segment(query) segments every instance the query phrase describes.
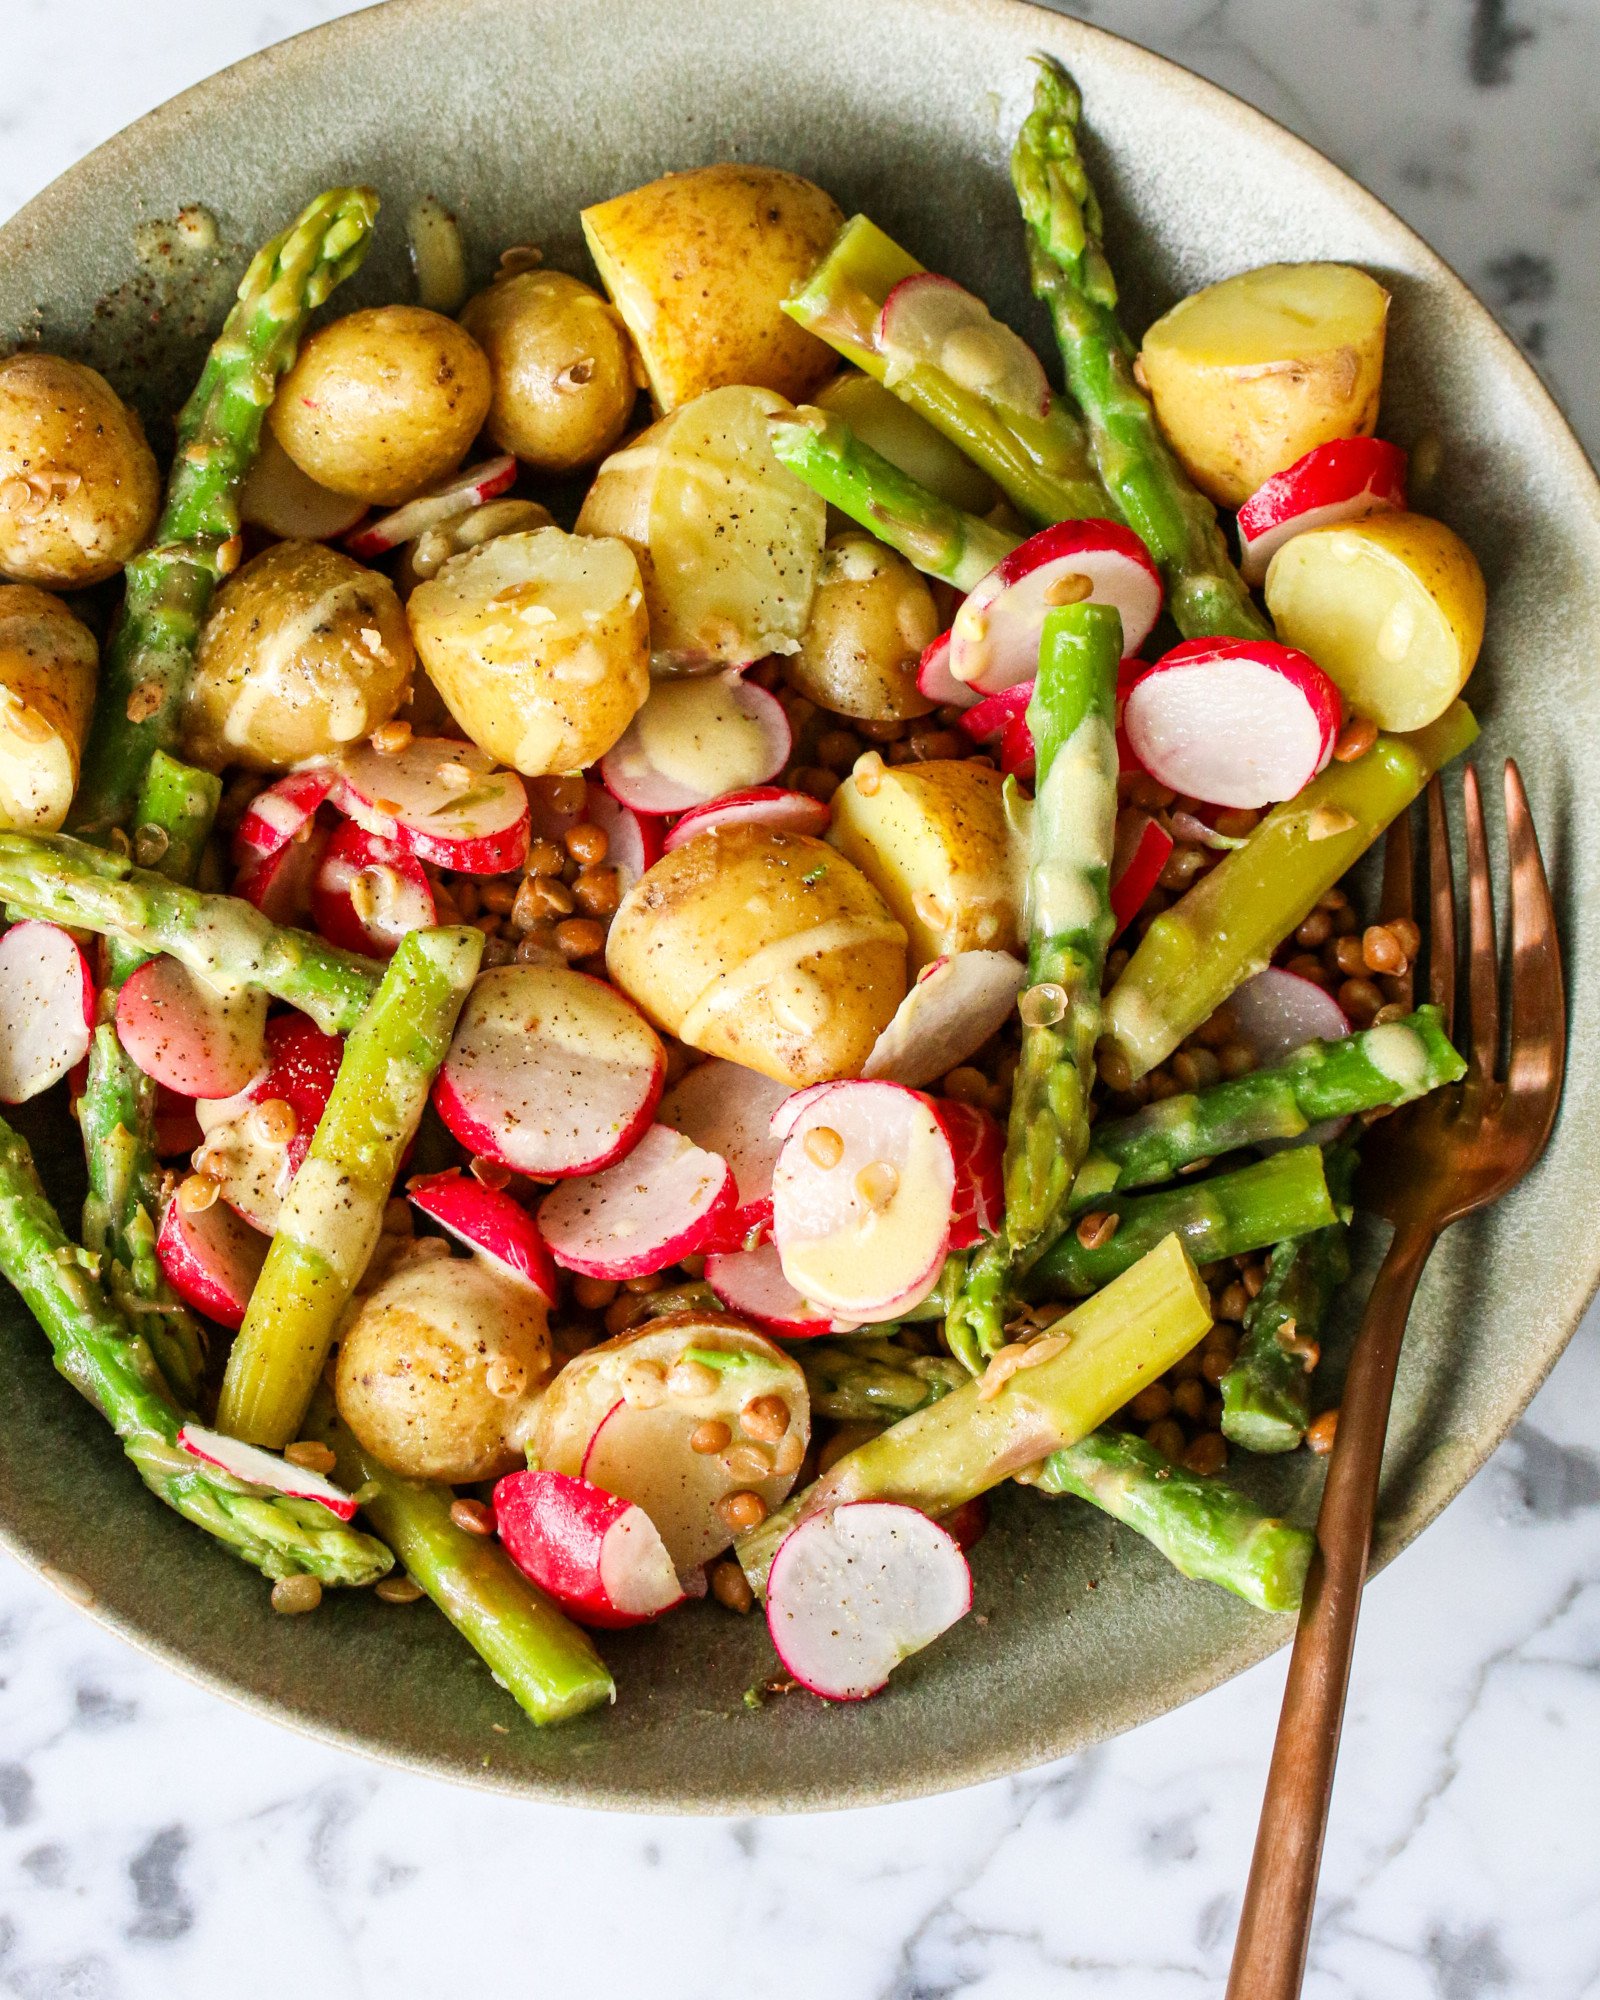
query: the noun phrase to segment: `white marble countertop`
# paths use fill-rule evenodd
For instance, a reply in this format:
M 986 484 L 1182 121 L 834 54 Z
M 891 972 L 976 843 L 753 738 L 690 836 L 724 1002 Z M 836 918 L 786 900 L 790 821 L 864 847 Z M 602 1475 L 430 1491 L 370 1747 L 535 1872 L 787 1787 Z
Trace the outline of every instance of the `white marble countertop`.
M 773 2000 L 1034 2000 L 1042 1993 L 1161 2000 L 1221 1991 L 1282 1679 L 1280 1659 L 1133 1735 L 1035 1775 L 924 1803 L 790 1821 L 688 1822 L 592 1815 L 489 1798 L 389 1771 L 278 1730 L 186 1684 L 109 1637 L 13 1564 L 0 1559 L 0 1992 L 24 2000 L 153 2000 L 225 1990 L 232 2000 L 277 2000 L 298 1989 L 360 2000 L 508 1990 L 696 2000 L 738 1984 Z M 1307 1993 L 1319 2000 L 1579 2000 L 1600 1994 L 1600 1450 L 1600 1322 L 1592 1316 L 1511 1440 L 1437 1525 L 1376 1583 L 1367 1602 Z M 1075 11 L 1176 57 L 1273 113 L 1355 172 L 1419 228 L 1486 298 L 1552 382 L 1593 452 L 1600 449 L 1599 0 L 1099 0 Z M 258 47 L 346 10 L 329 0 L 5 0 L 0 39 L 0 214 L 8 213 L 85 150 L 178 89 Z

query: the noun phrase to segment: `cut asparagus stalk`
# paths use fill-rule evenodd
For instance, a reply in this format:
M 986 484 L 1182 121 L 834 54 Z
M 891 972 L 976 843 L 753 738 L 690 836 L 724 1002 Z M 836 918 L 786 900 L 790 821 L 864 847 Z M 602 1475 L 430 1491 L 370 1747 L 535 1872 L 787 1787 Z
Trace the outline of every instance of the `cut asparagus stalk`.
M 1406 736 L 1380 736 L 1369 753 L 1352 763 L 1333 763 L 1295 799 L 1273 808 L 1239 848 L 1227 854 L 1170 909 L 1156 917 L 1105 1002 L 1106 1074 L 1118 1088 L 1158 1065 L 1244 981 L 1269 963 L 1274 950 L 1396 817 L 1412 803 L 1432 775 L 1468 747 L 1478 730 L 1470 710 L 1459 700 L 1434 725 Z
M 804 1517 L 843 1502 L 868 1499 L 902 1501 L 938 1517 L 1087 1434 L 1187 1352 L 1212 1324 L 1208 1295 L 1180 1241 L 1173 1236 L 1021 1352 L 1001 1355 L 989 1380 L 973 1380 L 841 1457 L 825 1475 L 735 1544 L 736 1553 L 758 1595 L 775 1551 L 789 1529 Z
M 1061 398 L 1050 397 L 1047 413 L 1036 418 L 998 404 L 925 360 L 906 370 L 890 370 L 876 339 L 877 317 L 894 287 L 924 268 L 864 215 L 848 220 L 812 277 L 785 304 L 785 311 L 859 368 L 885 385 L 986 471 L 1021 513 L 1038 525 L 1107 514 L 1107 500 L 1091 462 L 1079 422 Z
M 293 1439 L 312 1396 L 340 1318 L 375 1249 L 401 1157 L 413 1137 L 480 960 L 485 936 L 475 927 L 413 931 L 402 940 L 367 1013 L 349 1034 L 331 1097 L 281 1211 L 267 1260 L 229 1357 L 219 1408 L 217 1428 L 252 1443 L 280 1447 Z
M 1073 1186 L 1070 1207 L 1075 1214 L 1104 1200 L 1107 1196 L 1166 1181 L 1190 1166 L 1247 1146 L 1300 1136 L 1317 1122 L 1408 1103 L 1464 1076 L 1466 1064 L 1444 1033 L 1439 1008 L 1426 1004 L 1404 1019 L 1355 1033 L 1336 1041 L 1310 1043 L 1278 1065 L 1192 1092 L 1153 1102 L 1122 1119 L 1101 1121 L 1094 1129 L 1094 1143 Z
M 915 1355 L 885 1339 L 854 1338 L 844 1342 L 809 1340 L 791 1350 L 806 1376 L 812 1414 L 843 1422 L 895 1422 L 967 1383 L 969 1372 L 944 1356 Z
M 1022 1280 L 1024 1295 L 1041 1299 L 1089 1295 L 1127 1270 L 1170 1234 L 1176 1233 L 1198 1265 L 1246 1254 L 1332 1224 L 1339 1217 L 1318 1147 L 1293 1148 L 1246 1167 L 1156 1193 L 1112 1198 L 1102 1207 L 1119 1218 L 1115 1234 L 1096 1248 L 1089 1248 L 1069 1229 Z
M 1153 409 L 1134 377 L 1135 350 L 1117 318 L 1117 288 L 1101 243 L 1101 209 L 1078 148 L 1081 97 L 1071 77 L 1052 58 L 1040 57 L 1033 109 L 1021 130 L 1012 153 L 1012 175 L 1026 227 L 1033 290 L 1051 312 L 1069 387 L 1087 419 L 1090 445 L 1106 490 L 1162 568 L 1171 616 L 1184 636 L 1271 637 L 1271 630 L 1231 561 L 1212 504 L 1194 488 L 1161 434 Z
M 16 1132 L 0 1121 L 0 1270 L 18 1290 L 50 1341 L 58 1370 L 112 1426 L 139 1475 L 158 1498 L 272 1578 L 306 1573 L 329 1585 L 362 1585 L 378 1579 L 392 1566 L 389 1551 L 314 1501 L 292 1499 L 249 1484 L 201 1462 L 177 1444 L 183 1414 L 174 1406 L 150 1347 L 107 1296 L 93 1274 L 93 1260 L 69 1241 L 42 1188 L 28 1146 Z

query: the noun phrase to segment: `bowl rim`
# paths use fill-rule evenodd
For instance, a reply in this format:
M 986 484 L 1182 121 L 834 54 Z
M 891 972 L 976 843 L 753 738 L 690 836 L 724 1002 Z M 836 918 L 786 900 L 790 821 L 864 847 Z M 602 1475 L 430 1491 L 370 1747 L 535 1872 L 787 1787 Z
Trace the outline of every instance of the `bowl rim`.
M 207 1668 L 121 1610 L 91 1599 L 50 1563 L 46 1550 L 0 1514 L 0 1546 L 102 1627 L 187 1680 L 259 1718 L 395 1768 L 489 1792 L 569 1806 L 685 1817 L 835 1810 L 938 1795 L 1030 1770 L 1100 1743 L 1182 1706 L 1263 1660 L 1293 1637 L 1287 1617 L 1255 1620 L 1188 1674 L 1168 1682 L 1154 1705 L 1133 1690 L 1113 1690 L 1091 1720 L 1042 1721 L 1032 1743 L 985 1751 L 981 1742 L 898 1783 L 852 1783 L 848 1775 L 783 1796 L 724 1784 L 715 1797 L 664 1797 L 579 1768 L 576 1774 L 480 1767 L 373 1739 L 348 1726 L 312 1718 L 286 1699 L 248 1689 L 224 1672 Z M 1311 143 L 1230 90 L 1136 41 L 1031 0 L 920 0 L 929 21 L 962 16 L 1012 25 L 1019 10 L 1033 17 L 1039 46 L 1069 62 L 1088 48 L 1098 63 L 1212 105 L 1368 219 L 1406 242 L 1416 272 L 1486 337 L 1496 367 L 1513 380 L 1544 431 L 1544 443 L 1565 461 L 1560 472 L 1584 501 L 1593 533 L 1600 542 L 1600 479 L 1557 398 L 1489 309 L 1454 268 L 1387 203 Z M 51 232 L 82 181 L 122 166 L 133 172 L 146 142 L 161 141 L 219 98 L 244 94 L 284 62 L 383 40 L 392 15 L 459 17 L 461 0 L 376 0 L 285 38 L 217 71 L 131 121 L 75 162 L 0 224 L 0 257 L 26 256 L 30 237 Z M 1477 1432 L 1438 1490 L 1399 1522 L 1377 1523 L 1371 1575 L 1385 1567 L 1436 1519 L 1498 1449 L 1554 1367 L 1600 1289 L 1600 1243 L 1590 1250 L 1582 1306 L 1549 1343 L 1523 1393 L 1496 1427 Z

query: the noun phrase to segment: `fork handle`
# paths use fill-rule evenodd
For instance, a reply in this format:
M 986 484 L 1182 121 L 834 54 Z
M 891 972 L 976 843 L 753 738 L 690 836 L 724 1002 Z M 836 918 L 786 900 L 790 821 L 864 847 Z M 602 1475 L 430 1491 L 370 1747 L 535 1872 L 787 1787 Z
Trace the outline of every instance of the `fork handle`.
M 1301 1991 L 1353 1648 L 1378 1496 L 1384 1441 L 1402 1338 L 1417 1283 L 1438 1232 L 1416 1226 L 1397 1230 L 1379 1271 L 1354 1346 L 1317 1524 L 1316 1544 L 1304 1592 L 1227 1990 L 1227 2000 L 1295 2000 Z

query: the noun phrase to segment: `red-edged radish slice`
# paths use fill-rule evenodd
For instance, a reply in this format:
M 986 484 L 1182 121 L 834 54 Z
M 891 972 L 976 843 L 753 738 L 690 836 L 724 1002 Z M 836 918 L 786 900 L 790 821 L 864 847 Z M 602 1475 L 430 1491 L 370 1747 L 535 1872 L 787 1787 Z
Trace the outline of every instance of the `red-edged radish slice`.
M 621 892 L 626 894 L 664 852 L 664 823 L 658 815 L 640 813 L 621 803 L 597 783 L 589 784 L 585 817 L 608 835 L 605 864 L 617 870 Z
M 770 1128 L 772 1136 L 781 1142 L 787 1138 L 801 1117 L 823 1094 L 840 1087 L 842 1080 L 826 1080 L 790 1093 L 775 1109 L 772 1115 Z
M 95 1020 L 96 991 L 87 957 L 74 939 L 61 927 L 40 920 L 22 920 L 11 925 L 0 938 L 0 1103 L 17 1104 L 32 1099 L 68 1075 L 86 1057 Z
M 1035 534 L 1004 558 L 970 593 L 953 619 L 948 667 L 953 678 L 986 695 L 1036 677 L 1041 633 L 1047 613 L 1058 604 L 1083 600 L 1115 606 L 1122 618 L 1124 656 L 1137 654 L 1160 614 L 1163 597 L 1159 572 L 1140 538 L 1119 524 L 1104 520 L 1060 522 Z
M 1118 815 L 1109 894 L 1114 923 L 1113 937 L 1120 935 L 1146 902 L 1176 844 L 1173 836 L 1148 813 L 1126 811 Z
M 425 532 L 507 492 L 517 477 L 516 458 L 505 454 L 454 473 L 428 493 L 422 494 L 348 536 L 344 545 L 351 554 L 365 561 L 374 560 Z
M 1005 1135 L 998 1121 L 984 1109 L 954 1100 L 937 1100 L 934 1109 L 950 1143 L 956 1166 L 956 1184 L 947 1250 L 965 1250 L 999 1229 L 1004 1209 L 1003 1167 Z
M 1329 763 L 1343 710 L 1337 686 L 1307 655 L 1271 641 L 1201 639 L 1180 644 L 1142 675 L 1127 696 L 1122 720 L 1134 753 L 1149 774 L 1178 793 L 1221 807 L 1257 808 L 1294 797 Z
M 312 915 L 317 930 L 331 943 L 355 952 L 390 957 L 406 933 L 435 924 L 436 910 L 432 888 L 422 864 L 394 843 L 368 833 L 353 821 L 346 821 L 335 830 L 312 885 Z
M 277 924 L 302 927 L 310 922 L 313 885 L 331 837 L 331 829 L 313 821 L 307 824 L 304 837 L 292 840 L 268 854 L 249 854 L 240 865 L 234 884 L 234 893 L 253 904 Z
M 991 695 L 985 696 L 960 716 L 958 725 L 975 743 L 986 744 L 1000 739 L 1014 718 L 1025 713 L 1033 693 L 1035 679 L 1031 677 Z
M 471 1175 L 452 1169 L 412 1180 L 406 1187 L 407 1198 L 418 1210 L 440 1224 L 450 1235 L 514 1280 L 529 1285 L 551 1304 L 555 1303 L 559 1289 L 555 1264 L 533 1216 L 506 1191 L 490 1188 Z
M 161 1269 L 177 1295 L 220 1325 L 236 1330 L 241 1325 L 267 1253 L 270 1240 L 219 1199 L 201 1211 L 188 1211 L 176 1196 L 166 1204 L 155 1248 Z
M 435 1087 L 435 1104 L 455 1138 L 470 1150 L 538 1179 L 559 1179 L 596 1173 L 628 1153 L 650 1123 L 662 1091 L 665 1063 L 661 1042 L 632 1003 L 603 981 L 565 968 L 512 964 L 480 975 L 460 1017 L 455 1036 Z
M 325 1034 L 301 1014 L 289 1013 L 273 1017 L 266 1026 L 266 1064 L 243 1090 L 225 1099 L 196 1102 L 194 1110 L 204 1136 L 192 1159 L 195 1168 L 219 1180 L 224 1201 L 258 1229 L 271 1234 L 283 1198 L 304 1157 L 332 1091 L 343 1050 L 343 1039 Z
M 564 1181 L 541 1202 L 537 1221 L 557 1264 L 591 1278 L 622 1281 L 652 1275 L 722 1239 L 735 1205 L 735 1181 L 727 1162 L 665 1125 L 654 1124 L 622 1160 L 598 1174 Z
M 784 1276 L 777 1247 L 768 1241 L 755 1248 L 713 1253 L 705 1259 L 705 1281 L 728 1311 L 746 1319 L 778 1338 L 789 1340 L 811 1338 L 853 1329 L 857 1322 L 836 1320 L 807 1301 Z
M 781 1141 L 772 1130 L 772 1117 L 791 1094 L 786 1085 L 730 1061 L 712 1057 L 689 1071 L 662 1100 L 656 1116 L 660 1124 L 680 1132 L 704 1150 L 723 1157 L 735 1177 L 735 1206 L 728 1219 L 728 1241 L 737 1248 L 770 1228 L 772 1209 L 772 1175 Z
M 242 1482 L 297 1498 L 318 1502 L 346 1522 L 354 1517 L 358 1505 L 354 1496 L 317 1473 L 260 1448 L 192 1423 L 183 1424 L 178 1434 L 178 1444 L 194 1458 L 219 1469 Z
M 419 860 L 468 874 L 499 874 L 519 868 L 526 859 L 530 841 L 530 814 L 527 794 L 517 773 L 498 768 L 476 745 L 452 739 L 416 737 L 398 751 L 384 753 L 364 742 L 346 754 L 335 769 L 334 803 L 368 832 L 391 841 Z
M 346 533 L 360 521 L 368 509 L 365 501 L 324 488 L 296 465 L 269 428 L 263 427 L 256 459 L 238 495 L 241 521 L 280 539 L 328 541 Z
M 500 1541 L 519 1570 L 581 1623 L 601 1629 L 618 1629 L 649 1621 L 684 1601 L 685 1594 L 658 1530 L 643 1509 L 579 1477 L 544 1471 L 525 1471 L 502 1476 L 493 1490 L 493 1508 Z
M 196 1113 L 194 1101 L 158 1085 L 154 1125 L 154 1137 L 157 1156 L 162 1159 L 189 1154 L 201 1143 L 203 1135 Z
M 917 674 L 918 691 L 926 698 L 942 706 L 954 706 L 965 709 L 975 706 L 985 698 L 965 683 L 955 679 L 949 665 L 951 634 L 947 630 L 932 640 L 921 656 Z
M 996 320 L 982 300 L 947 277 L 923 271 L 896 282 L 885 299 L 874 328 L 874 344 L 886 363 L 884 381 L 889 387 L 919 366 L 932 366 L 994 404 L 1039 419 L 1048 415 L 1052 399 L 1048 378 L 1036 355 L 1011 328 Z
M 664 852 L 671 852 L 698 834 L 726 825 L 762 824 L 787 832 L 821 836 L 831 820 L 831 806 L 803 792 L 770 786 L 761 786 L 726 794 L 708 804 L 685 811 L 665 835 Z
M 793 1123 L 775 1166 L 773 1232 L 786 1278 L 812 1303 L 839 1315 L 863 1321 L 896 1316 L 927 1296 L 942 1268 L 953 1212 L 957 1173 L 950 1142 L 930 1100 L 895 1083 L 862 1081 L 842 1083 L 813 1100 Z
M 621 803 L 645 814 L 682 813 L 737 791 L 766 784 L 787 762 L 793 741 L 784 709 L 774 696 L 735 673 L 656 681 L 645 703 L 615 746 L 602 758 L 599 769 L 604 785 Z
M 968 1563 L 952 1533 L 918 1510 L 895 1502 L 850 1502 L 806 1517 L 780 1543 L 767 1580 L 767 1620 L 774 1645 L 788 1672 L 808 1690 L 832 1701 L 861 1700 L 882 1690 L 894 1668 L 956 1624 L 971 1609 L 972 1585 Z
M 1036 750 L 1025 712 L 1019 712 L 1008 721 L 1000 736 L 998 747 L 1000 768 L 1004 776 L 1032 780 L 1036 774 Z
M 237 866 L 272 856 L 301 836 L 333 789 L 334 773 L 328 766 L 316 766 L 290 772 L 258 793 L 246 808 L 234 837 L 233 856 Z
M 116 1030 L 126 1052 L 144 1073 L 186 1097 L 226 1097 L 242 1089 L 259 1073 L 265 1059 L 266 994 L 258 989 L 221 991 L 204 983 L 176 960 L 162 956 L 144 962 L 126 980 L 116 1001 Z
M 1351 1022 L 1332 995 L 1312 981 L 1281 967 L 1270 967 L 1242 983 L 1225 1003 L 1235 1024 L 1234 1036 L 1252 1050 L 1259 1066 L 1275 1065 L 1311 1042 L 1339 1040 L 1351 1033 Z
M 1375 437 L 1353 437 L 1318 445 L 1288 467 L 1268 478 L 1240 508 L 1237 518 L 1241 549 L 1241 573 L 1249 584 L 1260 587 L 1276 549 L 1299 532 L 1353 520 L 1379 510 L 1403 510 L 1407 504 L 1407 455 L 1400 447 Z
M 871 1051 L 861 1075 L 914 1086 L 930 1083 L 964 1062 L 1008 1022 L 1026 975 L 1022 964 L 1006 952 L 974 950 L 936 959 L 924 968 Z

